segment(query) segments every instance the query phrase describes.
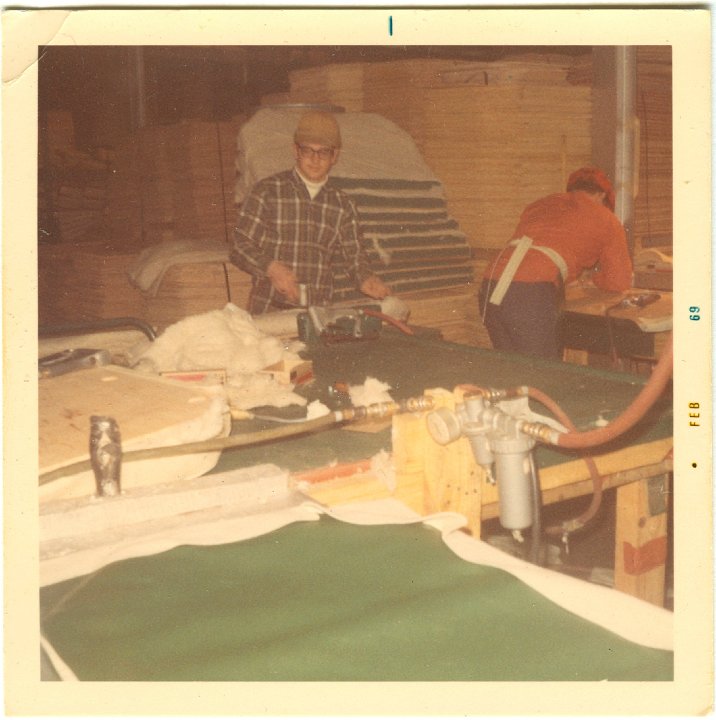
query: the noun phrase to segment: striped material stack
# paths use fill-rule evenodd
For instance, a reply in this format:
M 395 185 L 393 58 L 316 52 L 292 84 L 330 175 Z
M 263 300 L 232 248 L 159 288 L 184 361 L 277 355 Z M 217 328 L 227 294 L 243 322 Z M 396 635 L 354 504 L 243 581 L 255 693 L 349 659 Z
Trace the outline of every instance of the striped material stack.
M 352 197 L 358 209 L 365 250 L 378 275 L 398 294 L 418 290 L 454 287 L 471 281 L 470 249 L 455 220 L 449 217 L 441 185 L 437 182 L 401 180 L 358 180 L 336 176 L 334 183 Z M 361 296 L 349 283 L 346 276 L 337 272 L 335 281 L 340 299 L 356 298 Z

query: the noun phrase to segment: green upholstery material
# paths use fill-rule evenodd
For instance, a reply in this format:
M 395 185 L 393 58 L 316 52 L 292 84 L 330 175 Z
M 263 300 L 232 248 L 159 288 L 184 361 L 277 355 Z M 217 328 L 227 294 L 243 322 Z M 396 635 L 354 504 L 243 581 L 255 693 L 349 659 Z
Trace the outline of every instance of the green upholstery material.
M 436 530 L 420 525 L 357 526 L 324 517 L 317 521 L 298 523 L 248 541 L 208 547 L 182 546 L 154 556 L 117 562 L 90 576 L 44 588 L 41 593 L 42 628 L 47 638 L 81 680 L 212 681 L 513 681 L 546 680 L 580 681 L 673 680 L 673 654 L 633 644 L 556 606 L 506 572 L 461 560 L 448 549 Z

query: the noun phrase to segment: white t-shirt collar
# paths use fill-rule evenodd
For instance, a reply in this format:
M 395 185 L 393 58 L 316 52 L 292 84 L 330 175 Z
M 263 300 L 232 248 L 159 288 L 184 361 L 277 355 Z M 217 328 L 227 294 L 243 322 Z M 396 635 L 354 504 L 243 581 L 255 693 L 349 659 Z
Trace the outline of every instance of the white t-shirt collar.
M 314 182 L 307 179 L 303 176 L 296 167 L 296 172 L 301 179 L 305 185 L 310 195 L 311 199 L 314 199 L 328 180 L 328 176 L 320 182 Z

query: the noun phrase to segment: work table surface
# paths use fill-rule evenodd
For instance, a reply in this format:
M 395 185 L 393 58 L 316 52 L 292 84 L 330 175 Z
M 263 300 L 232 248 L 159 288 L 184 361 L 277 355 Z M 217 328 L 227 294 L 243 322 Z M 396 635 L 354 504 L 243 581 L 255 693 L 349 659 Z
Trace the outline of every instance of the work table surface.
M 335 382 L 362 385 L 368 376 L 389 384 L 391 397 L 396 400 L 422 395 L 426 389 L 437 388 L 453 389 L 460 384 L 472 384 L 496 388 L 506 388 L 527 385 L 540 389 L 557 401 L 579 429 L 591 429 L 599 416 L 609 422 L 626 409 L 645 384 L 644 377 L 543 360 L 445 342 L 430 335 L 408 336 L 392 329 L 385 329 L 378 340 L 336 344 L 312 349 L 309 354 L 314 364 L 315 381 L 299 391 L 310 401 L 317 399 L 335 410 L 339 406 L 328 390 Z M 368 458 L 380 451 L 392 449 L 390 427 L 375 433 L 356 432 L 337 428 L 271 443 L 224 452 L 216 472 L 271 461 L 294 472 L 340 462 L 351 462 Z M 670 437 L 672 433 L 671 396 L 667 393 L 634 428 L 609 444 L 598 448 L 599 453 L 609 452 L 632 445 Z M 536 455 L 538 466 L 544 467 L 575 459 L 575 453 L 539 446 Z M 268 421 L 235 421 L 232 433 L 247 432 L 276 425 Z M 301 417 L 306 409 L 296 406 L 279 411 L 274 408 L 256 409 L 258 414 Z M 529 401 L 533 411 L 549 415 L 537 402 Z

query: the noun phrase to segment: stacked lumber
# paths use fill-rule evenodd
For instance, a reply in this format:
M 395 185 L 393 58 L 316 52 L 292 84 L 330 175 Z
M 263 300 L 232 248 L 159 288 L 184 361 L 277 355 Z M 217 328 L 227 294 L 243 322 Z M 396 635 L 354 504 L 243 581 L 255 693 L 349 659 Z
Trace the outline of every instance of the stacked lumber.
M 140 160 L 139 143 L 136 136 L 128 136 L 117 146 L 112 169 L 112 174 L 108 184 L 109 194 L 107 211 L 109 219 L 108 235 L 112 241 L 118 244 L 140 245 L 142 241 L 143 203 L 143 184 L 140 180 L 139 164 Z
M 39 243 L 38 248 L 38 321 L 40 325 L 54 325 L 72 321 L 77 319 L 72 314 L 72 299 L 81 287 L 74 271 L 72 261 L 73 253 L 78 249 L 75 243 Z
M 467 94 L 461 87 L 426 91 L 421 133 L 425 141 L 423 152 L 425 159 L 444 181 L 448 207 L 475 247 L 499 247 L 510 237 L 524 207 L 540 197 L 564 189 L 569 172 L 576 167 L 590 163 L 591 154 L 591 91 L 587 88 L 568 86 L 525 87 L 505 85 L 480 87 Z M 470 128 L 470 137 L 465 137 L 465 128 Z
M 145 294 L 130 283 L 128 272 L 140 251 L 138 247 L 119 249 L 100 243 L 64 243 L 41 245 L 39 251 L 39 325 L 54 325 L 126 317 L 142 319 L 160 331 L 186 316 L 221 308 L 229 301 L 241 307 L 246 307 L 250 286 L 250 276 L 229 263 L 213 262 L 178 264 L 168 268 L 156 294 Z
M 145 247 L 160 242 L 170 240 L 221 241 L 230 238 L 235 219 L 234 194 L 234 171 L 237 132 L 243 117 L 239 116 L 224 122 L 187 121 L 173 125 L 146 127 L 126 139 L 117 152 L 119 160 L 114 168 L 110 190 L 111 239 L 136 242 Z
M 63 111 L 51 111 L 47 114 L 45 131 L 39 154 L 38 181 L 38 241 L 43 242 L 81 242 L 96 239 L 97 235 L 102 233 L 106 225 L 107 185 L 109 174 L 109 152 L 101 149 L 92 153 L 80 151 L 74 147 L 74 129 L 71 115 Z
M 410 323 L 417 326 L 439 329 L 444 340 L 479 347 L 491 347 L 486 331 L 479 318 L 477 295 L 477 285 L 472 284 L 439 291 L 432 290 L 405 294 L 401 296 L 410 307 Z
M 143 314 L 143 295 L 129 284 L 127 270 L 136 255 L 136 248 L 115 249 L 103 243 L 65 243 L 54 245 L 41 245 L 39 249 L 39 306 L 40 324 L 47 325 L 131 316 L 141 318 Z
M 443 184 L 448 208 L 474 247 L 498 247 L 509 237 L 524 206 L 544 194 L 561 190 L 571 169 L 591 161 L 591 88 L 574 82 L 573 59 L 546 53 L 488 62 L 433 60 L 413 60 L 362 64 L 363 73 L 342 71 L 347 85 L 337 88 L 338 65 L 292 72 L 290 102 L 329 102 L 383 115 L 409 133 L 428 164 Z M 577 74 L 586 67 L 580 62 Z M 356 107 L 360 96 L 364 105 Z
M 175 227 L 181 236 L 203 241 L 230 240 L 232 228 L 235 222 L 233 205 L 234 165 L 238 121 L 219 123 L 185 123 L 175 126 L 174 144 L 170 156 L 170 168 L 176 180 L 174 188 L 175 216 Z
M 250 276 L 228 262 L 205 262 L 173 265 L 169 267 L 163 277 L 157 293 L 152 296 L 144 296 L 142 317 L 160 332 L 170 325 L 188 316 L 223 308 L 229 301 L 241 308 L 246 308 L 251 284 Z
M 341 106 L 347 111 L 361 111 L 364 106 L 363 94 L 365 63 L 344 63 L 307 69 L 289 74 L 292 96 L 304 98 L 301 102 L 320 103 L 328 102 Z
M 639 46 L 637 50 L 637 93 L 636 102 L 640 128 L 639 186 L 634 206 L 633 232 L 637 248 L 658 245 L 671 245 L 673 233 L 672 199 L 673 195 L 672 180 L 673 165 L 672 142 L 672 67 L 670 46 Z

